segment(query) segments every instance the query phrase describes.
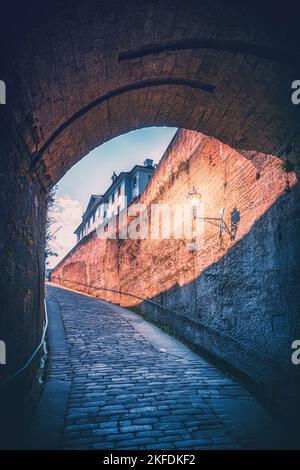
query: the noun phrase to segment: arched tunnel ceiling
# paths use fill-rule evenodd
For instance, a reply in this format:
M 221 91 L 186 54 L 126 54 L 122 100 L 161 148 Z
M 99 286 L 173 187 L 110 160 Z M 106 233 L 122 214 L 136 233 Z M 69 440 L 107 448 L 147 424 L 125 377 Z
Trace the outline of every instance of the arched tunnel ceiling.
M 298 57 L 292 46 L 294 39 L 286 23 L 277 29 L 275 19 L 258 14 L 255 3 L 249 1 L 249 7 L 238 2 L 191 0 L 183 1 L 128 1 L 102 0 L 52 2 L 45 0 L 32 6 L 30 20 L 10 32 L 11 38 L 6 54 L 5 79 L 8 85 L 10 117 L 27 148 L 32 170 L 47 189 L 58 181 L 70 167 L 97 145 L 129 130 L 151 125 L 169 125 L 198 130 L 240 149 L 255 149 L 266 153 L 281 154 L 290 143 L 298 147 L 299 123 L 299 109 L 291 103 L 291 82 L 298 78 L 296 74 Z

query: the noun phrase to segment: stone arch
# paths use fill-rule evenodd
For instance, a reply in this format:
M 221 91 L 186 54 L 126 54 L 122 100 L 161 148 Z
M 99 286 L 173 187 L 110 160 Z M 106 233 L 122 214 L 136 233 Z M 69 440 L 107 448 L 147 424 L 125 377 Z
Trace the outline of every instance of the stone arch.
M 19 345 L 9 366 L 14 371 L 37 344 L 42 325 L 41 317 L 43 293 L 43 228 L 45 220 L 45 195 L 67 170 L 96 146 L 130 130 L 148 126 L 170 125 L 200 131 L 236 148 L 244 150 L 250 159 L 252 150 L 275 154 L 296 161 L 299 149 L 299 109 L 291 103 L 291 82 L 297 78 L 299 56 L 295 53 L 297 29 L 280 19 L 274 10 L 265 10 L 255 2 L 211 0 L 144 0 L 98 0 L 54 1 L 33 2 L 31 11 L 15 10 L 16 2 L 12 1 L 12 11 L 2 32 L 3 79 L 7 85 L 7 105 L 1 107 L 1 156 L 3 161 L 0 186 L 1 198 L 5 203 L 0 242 L 5 248 L 1 254 L 4 301 L 0 329 L 7 334 L 7 353 L 9 357 L 15 343 Z M 31 299 L 29 310 L 27 298 Z
M 12 90 L 20 90 L 17 97 L 12 97 L 10 106 L 14 123 L 27 148 L 32 169 L 47 188 L 57 181 L 74 163 L 96 146 L 128 130 L 151 125 L 171 125 L 193 129 L 215 137 L 236 148 L 282 154 L 298 139 L 297 107 L 293 106 L 290 97 L 298 56 L 294 49 L 294 31 L 286 24 L 279 24 L 274 8 L 266 12 L 261 6 L 259 16 L 254 4 L 250 5 L 218 0 L 210 2 L 204 0 L 184 2 L 163 0 L 139 2 L 135 0 L 115 2 L 89 0 L 89 2 L 51 2 L 42 8 L 36 4 L 29 20 L 13 38 L 8 57 L 7 82 Z

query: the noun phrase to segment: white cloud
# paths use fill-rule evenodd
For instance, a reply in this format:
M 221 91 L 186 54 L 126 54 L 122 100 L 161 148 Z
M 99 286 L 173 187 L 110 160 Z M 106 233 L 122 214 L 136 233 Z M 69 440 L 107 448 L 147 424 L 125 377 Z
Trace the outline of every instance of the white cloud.
M 58 254 L 58 256 L 49 256 L 47 260 L 48 262 L 47 267 L 52 268 L 65 256 L 76 243 L 76 237 L 73 232 L 80 223 L 82 219 L 83 208 L 79 201 L 71 199 L 67 194 L 66 196 L 55 198 L 55 202 L 49 213 L 51 219 L 51 223 L 49 232 L 53 236 L 53 240 L 48 243 L 52 251 Z

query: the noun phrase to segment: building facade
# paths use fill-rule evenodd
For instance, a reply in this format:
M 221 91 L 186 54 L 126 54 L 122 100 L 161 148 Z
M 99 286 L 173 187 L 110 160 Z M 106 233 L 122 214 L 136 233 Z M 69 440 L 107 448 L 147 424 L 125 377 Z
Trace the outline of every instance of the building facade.
M 123 210 L 127 208 L 129 204 L 138 198 L 145 189 L 155 170 L 153 160 L 147 158 L 142 165 L 135 165 L 130 172 L 122 172 L 118 175 L 114 172 L 112 176 L 112 183 L 103 195 L 92 195 L 85 211 L 82 217 L 82 221 L 74 232 L 77 236 L 77 242 L 94 230 L 100 225 L 103 224 L 113 216 L 117 215 Z

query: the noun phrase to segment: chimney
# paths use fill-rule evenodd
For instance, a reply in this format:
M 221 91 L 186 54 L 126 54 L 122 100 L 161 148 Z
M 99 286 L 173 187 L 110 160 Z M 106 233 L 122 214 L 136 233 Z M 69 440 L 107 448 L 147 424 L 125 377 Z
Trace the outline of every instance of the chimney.
M 153 166 L 154 163 L 152 159 L 148 158 L 146 158 L 144 162 L 144 166 L 149 168 L 153 168 L 154 164 Z
M 117 174 L 114 172 L 116 171 L 114 171 L 111 178 L 112 180 L 113 183 L 117 178 Z

